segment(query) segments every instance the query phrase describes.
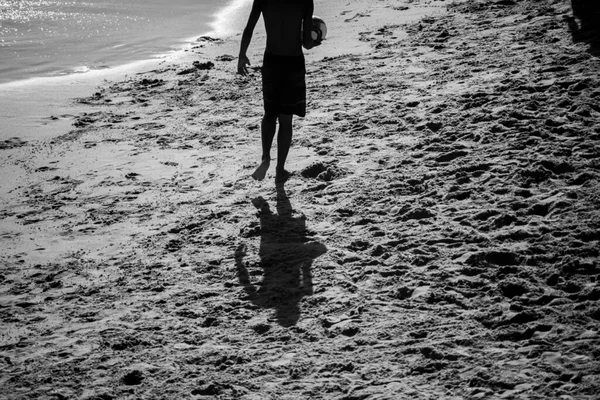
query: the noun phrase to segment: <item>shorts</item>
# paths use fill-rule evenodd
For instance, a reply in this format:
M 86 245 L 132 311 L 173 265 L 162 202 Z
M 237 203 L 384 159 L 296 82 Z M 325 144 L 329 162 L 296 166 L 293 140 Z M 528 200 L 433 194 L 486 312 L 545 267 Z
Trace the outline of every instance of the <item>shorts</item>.
M 265 53 L 263 62 L 262 73 L 262 87 L 265 113 L 270 115 L 289 114 L 294 114 L 304 118 L 306 112 L 306 92 L 305 73 L 306 75 L 304 56 L 285 56 L 269 53 Z

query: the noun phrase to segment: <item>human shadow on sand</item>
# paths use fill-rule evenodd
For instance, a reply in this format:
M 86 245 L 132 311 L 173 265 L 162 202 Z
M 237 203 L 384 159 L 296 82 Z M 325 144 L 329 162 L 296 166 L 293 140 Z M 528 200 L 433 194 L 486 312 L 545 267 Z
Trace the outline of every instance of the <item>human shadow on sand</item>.
M 596 56 L 600 56 L 600 1 L 596 0 L 571 0 L 573 17 L 566 18 L 574 42 L 586 42 L 590 44 L 590 53 Z
M 302 297 L 313 294 L 313 287 L 311 271 L 313 260 L 325 253 L 328 249 L 322 244 L 308 239 L 306 225 L 306 217 L 292 208 L 291 204 L 282 184 L 277 184 L 277 202 L 276 209 L 277 213 L 273 213 L 267 201 L 260 196 L 251 201 L 257 209 L 260 220 L 260 234 L 259 263 L 252 263 L 244 260 L 247 255 L 247 247 L 242 244 L 236 250 L 235 257 L 239 282 L 243 285 L 250 301 L 262 308 L 274 308 L 278 324 L 284 326 L 291 326 L 296 324 L 300 315 L 300 304 Z M 251 282 L 248 268 L 253 269 L 257 267 L 262 268 L 262 281 L 256 285 Z

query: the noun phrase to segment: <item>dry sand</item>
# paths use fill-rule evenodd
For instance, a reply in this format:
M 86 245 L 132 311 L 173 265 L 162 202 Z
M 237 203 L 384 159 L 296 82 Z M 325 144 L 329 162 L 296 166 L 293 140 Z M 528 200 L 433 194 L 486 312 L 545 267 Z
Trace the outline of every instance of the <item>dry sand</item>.
M 177 63 L 163 62 L 157 69 L 106 85 L 75 102 L 85 110 L 75 116 L 48 115 L 48 129 L 67 120 L 74 126 L 57 136 L 36 140 L 10 139 L 1 144 L 0 397 L 10 399 L 399 399 L 475 398 L 592 399 L 600 394 L 599 279 L 600 197 L 600 81 L 599 36 L 589 15 L 564 0 L 525 1 L 483 0 L 454 4 L 444 1 L 348 1 L 315 10 L 327 20 L 331 35 L 321 47 L 308 54 L 309 115 L 295 121 L 295 138 L 289 159 L 292 178 L 276 187 L 272 170 L 261 184 L 249 178 L 260 157 L 259 129 L 262 107 L 258 69 L 247 80 L 234 74 L 239 36 L 227 41 L 201 41 Z M 259 68 L 264 34 L 257 32 L 249 58 Z

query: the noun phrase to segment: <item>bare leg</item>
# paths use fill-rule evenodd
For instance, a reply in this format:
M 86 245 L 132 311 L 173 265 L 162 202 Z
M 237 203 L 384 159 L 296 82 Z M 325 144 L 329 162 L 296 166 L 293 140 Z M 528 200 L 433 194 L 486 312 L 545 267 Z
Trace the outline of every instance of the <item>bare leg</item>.
M 292 140 L 293 129 L 292 128 L 292 121 L 293 115 L 289 114 L 279 114 L 279 129 L 277 141 L 278 141 L 278 153 L 276 171 L 276 181 L 286 181 L 290 174 L 285 170 L 285 163 L 288 155 Z
M 252 175 L 255 180 L 259 181 L 263 180 L 270 165 L 270 151 L 275 133 L 276 129 L 276 117 L 265 115 L 262 120 L 261 127 L 262 154 L 261 163 Z

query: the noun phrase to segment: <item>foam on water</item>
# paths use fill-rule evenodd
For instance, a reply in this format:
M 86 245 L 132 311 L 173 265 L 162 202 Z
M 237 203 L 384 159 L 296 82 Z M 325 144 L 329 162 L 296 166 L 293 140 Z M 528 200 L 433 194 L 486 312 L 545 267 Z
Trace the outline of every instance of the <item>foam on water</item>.
M 200 23 L 197 16 L 190 14 L 196 21 L 193 27 L 171 41 L 168 46 L 153 54 L 132 59 L 116 57 L 111 63 L 69 62 L 68 67 L 47 73 L 37 72 L 24 76 L 20 70 L 17 78 L 6 79 L 2 72 L 7 63 L 22 69 L 36 67 L 32 65 L 28 66 L 20 60 L 9 59 L 5 64 L 7 46 L 0 44 L 0 122 L 0 140 L 12 137 L 19 137 L 25 140 L 32 140 L 55 134 L 59 122 L 52 122 L 54 129 L 47 129 L 48 117 L 72 112 L 69 99 L 89 95 L 105 79 L 112 80 L 137 71 L 142 71 L 158 62 L 151 57 L 178 57 L 177 51 L 187 47 L 200 36 L 207 35 L 223 38 L 239 33 L 243 28 L 252 0 L 233 0 L 220 9 L 211 2 L 210 11 L 205 12 L 206 22 Z M 28 10 L 11 10 L 13 14 L 22 21 L 30 21 L 40 14 L 29 6 Z M 114 43 L 114 48 L 127 52 L 135 48 L 130 42 Z M 7 15 L 6 4 L 15 0 L 0 0 L 0 14 Z M 0 29 L 4 32 L 16 28 L 12 25 L 1 22 Z M 144 40 L 152 42 L 154 37 L 151 33 L 148 37 L 138 38 L 136 43 Z M 25 1 L 37 6 L 48 3 L 41 1 Z M 162 0 L 128 0 L 132 1 L 165 2 Z M 196 4 L 200 0 L 184 0 Z M 64 124 L 70 123 L 66 118 Z M 69 129 L 65 124 L 64 129 Z
M 210 25 L 213 30 L 212 32 L 215 36 L 224 37 L 240 31 L 249 13 L 252 4 L 252 0 L 232 0 L 228 5 L 220 10 L 214 17 Z
M 158 57 L 181 48 L 189 40 L 212 30 L 215 35 L 226 35 L 234 32 L 236 13 L 252 0 L 233 0 L 224 6 L 219 0 L 172 0 L 168 2 L 161 0 L 89 0 L 85 2 L 62 0 L 0 0 L 0 83 L 33 77 L 62 75 L 106 68 L 134 61 Z

